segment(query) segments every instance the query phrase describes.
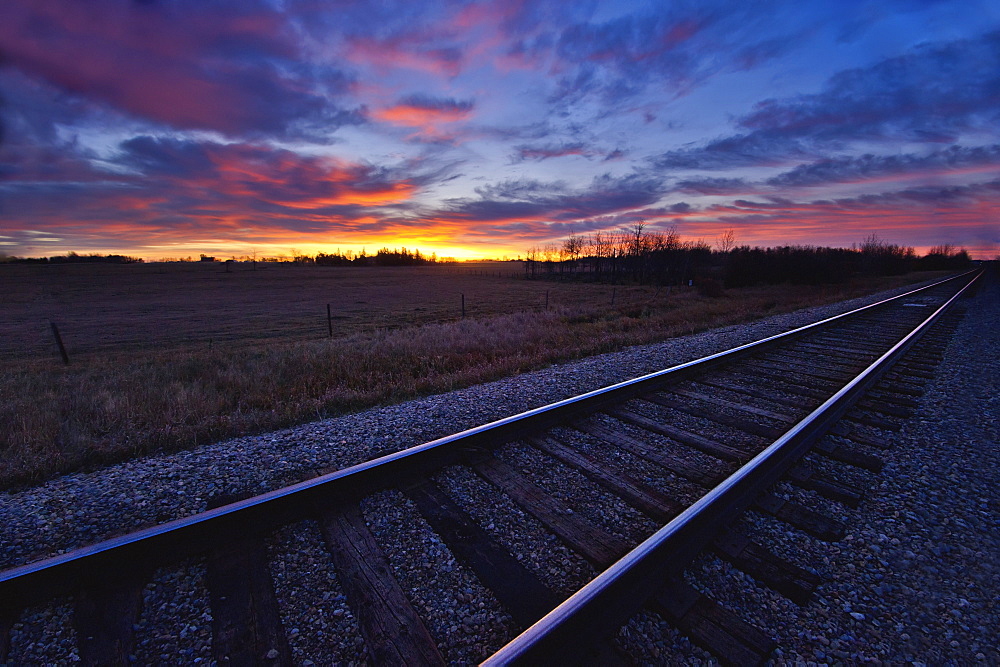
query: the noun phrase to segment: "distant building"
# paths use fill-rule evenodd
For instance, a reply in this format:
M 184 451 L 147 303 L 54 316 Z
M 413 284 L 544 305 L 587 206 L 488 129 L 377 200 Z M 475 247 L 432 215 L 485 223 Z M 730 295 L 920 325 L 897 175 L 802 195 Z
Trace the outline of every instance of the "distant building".
M 204 254 L 200 254 L 200 261 L 203 262 L 215 262 L 216 260 L 217 259 L 213 256 L 208 256 Z

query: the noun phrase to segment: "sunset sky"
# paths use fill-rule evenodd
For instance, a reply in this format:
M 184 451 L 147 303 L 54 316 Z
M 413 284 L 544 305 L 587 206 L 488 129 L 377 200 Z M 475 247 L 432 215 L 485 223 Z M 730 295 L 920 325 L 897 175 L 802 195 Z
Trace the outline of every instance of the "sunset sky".
M 23 256 L 100 252 L 146 257 L 269 255 L 401 246 L 462 258 L 514 256 L 574 234 L 617 229 L 643 219 L 650 230 L 675 228 L 683 239 L 713 242 L 723 230 L 734 229 L 739 245 L 801 244 L 851 246 L 875 231 L 884 240 L 923 249 L 943 242 L 965 247 L 976 257 L 991 258 L 1000 253 L 1000 4 L 995 0 L 675 1 L 411 1 L 4 0 L 0 5 L 0 254 Z

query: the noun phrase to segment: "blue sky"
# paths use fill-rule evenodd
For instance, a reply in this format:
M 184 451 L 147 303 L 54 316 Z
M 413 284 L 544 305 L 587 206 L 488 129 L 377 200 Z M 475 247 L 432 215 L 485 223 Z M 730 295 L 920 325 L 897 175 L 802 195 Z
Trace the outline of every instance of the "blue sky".
M 274 254 L 405 246 L 457 257 L 512 256 L 577 235 L 645 223 L 650 230 L 674 228 L 685 239 L 709 241 L 731 228 L 742 245 L 851 245 L 876 232 L 885 241 L 923 248 L 948 242 L 990 259 L 1000 246 L 1000 5 L 995 2 L 620 2 L 271 2 L 7 0 L 0 8 L 0 253 L 32 256 L 79 252 L 119 252 L 151 258 L 196 255 Z

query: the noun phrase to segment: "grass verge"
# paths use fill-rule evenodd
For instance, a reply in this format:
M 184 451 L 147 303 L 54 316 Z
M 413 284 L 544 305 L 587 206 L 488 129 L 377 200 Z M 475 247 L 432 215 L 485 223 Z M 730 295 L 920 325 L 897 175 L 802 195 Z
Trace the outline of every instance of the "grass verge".
M 167 352 L 93 356 L 83 365 L 64 367 L 36 359 L 6 368 L 0 375 L 0 489 L 32 484 L 61 473 L 98 467 L 155 452 L 175 451 L 233 436 L 250 434 L 491 380 L 559 362 L 756 319 L 804 307 L 837 301 L 904 283 L 903 279 L 884 280 L 835 288 L 775 287 L 733 290 L 713 299 L 688 291 L 655 305 L 632 303 L 625 307 L 562 309 L 545 312 L 521 312 L 315 341 Z

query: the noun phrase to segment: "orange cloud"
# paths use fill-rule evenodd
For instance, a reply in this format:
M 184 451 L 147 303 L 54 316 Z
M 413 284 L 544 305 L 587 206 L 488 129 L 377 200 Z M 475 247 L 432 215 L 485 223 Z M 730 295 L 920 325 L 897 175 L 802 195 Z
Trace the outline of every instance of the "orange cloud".
M 213 187 L 222 194 L 238 197 L 249 197 L 284 207 L 307 210 L 339 205 L 374 206 L 406 201 L 418 191 L 418 186 L 408 179 L 395 180 L 387 178 L 368 165 L 329 158 L 305 158 L 290 151 L 268 150 L 251 146 L 231 146 L 210 150 L 210 157 L 217 171 L 209 175 L 205 187 Z
M 373 115 L 376 119 L 394 124 L 412 127 L 431 126 L 441 123 L 461 121 L 469 117 L 470 113 L 469 109 L 443 108 L 430 108 L 417 106 L 410 104 L 401 104 L 374 112 Z
M 417 187 L 407 182 L 398 182 L 381 187 L 362 190 L 346 190 L 330 197 L 319 197 L 311 199 L 282 201 L 276 200 L 272 202 L 284 206 L 297 209 L 312 209 L 330 206 L 341 205 L 376 206 L 408 200 L 417 191 Z
M 396 104 L 376 111 L 372 114 L 375 119 L 397 126 L 417 128 L 417 132 L 409 138 L 421 138 L 436 141 L 456 139 L 456 133 L 444 130 L 440 126 L 466 120 L 471 116 L 474 104 L 470 101 L 461 101 L 450 98 L 436 98 L 420 95 L 413 95 L 401 100 Z

